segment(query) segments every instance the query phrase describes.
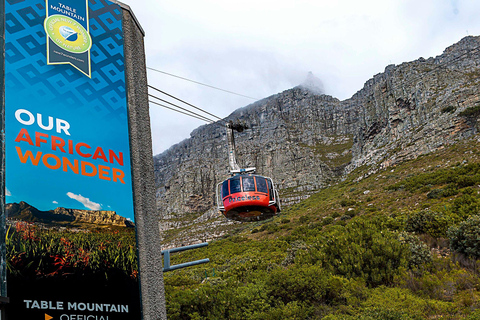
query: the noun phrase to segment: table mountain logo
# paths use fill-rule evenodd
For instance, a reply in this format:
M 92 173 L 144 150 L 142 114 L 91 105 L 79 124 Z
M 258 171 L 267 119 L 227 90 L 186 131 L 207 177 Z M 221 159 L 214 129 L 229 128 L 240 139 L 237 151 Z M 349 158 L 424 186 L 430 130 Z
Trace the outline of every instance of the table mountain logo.
M 83 53 L 89 50 L 92 44 L 91 37 L 85 28 L 73 19 L 62 15 L 51 15 L 45 21 L 45 29 L 49 38 L 60 48 L 71 53 Z
M 47 37 L 47 64 L 51 65 L 70 64 L 87 76 L 91 78 L 91 71 L 90 50 L 92 46 L 92 39 L 89 32 L 88 1 L 79 0 L 47 0 L 47 13 L 44 22 L 44 27 Z

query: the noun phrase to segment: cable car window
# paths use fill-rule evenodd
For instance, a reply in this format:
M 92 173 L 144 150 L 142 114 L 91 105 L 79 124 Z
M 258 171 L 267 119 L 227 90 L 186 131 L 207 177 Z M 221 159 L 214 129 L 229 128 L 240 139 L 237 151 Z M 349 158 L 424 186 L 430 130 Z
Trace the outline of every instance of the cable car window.
M 255 177 L 256 181 L 257 189 L 258 192 L 267 193 L 268 193 L 267 184 L 265 179 L 261 177 Z
M 241 192 L 241 189 L 240 178 L 235 178 L 237 179 L 230 179 L 230 194 L 235 194 L 233 193 Z
M 229 192 L 228 187 L 228 180 L 227 180 L 223 182 L 222 187 L 222 198 L 226 198 L 224 197 L 228 196 Z
M 242 178 L 243 190 L 244 192 L 255 191 L 255 185 L 254 178 L 252 177 L 244 177 Z
M 269 196 L 270 200 L 273 200 L 273 188 L 272 183 L 270 179 L 267 179 L 268 187 L 269 191 L 269 195 L 271 196 Z

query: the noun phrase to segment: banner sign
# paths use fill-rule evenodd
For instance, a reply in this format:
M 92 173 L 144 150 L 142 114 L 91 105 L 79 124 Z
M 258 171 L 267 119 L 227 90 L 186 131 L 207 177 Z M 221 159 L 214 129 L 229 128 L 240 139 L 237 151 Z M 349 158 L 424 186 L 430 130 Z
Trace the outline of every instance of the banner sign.
M 103 320 L 140 319 L 140 303 L 131 173 L 121 7 L 106 0 L 5 0 L 5 125 L 7 234 L 6 238 L 8 271 L 7 288 L 10 303 L 7 307 L 7 319 L 77 319 Z

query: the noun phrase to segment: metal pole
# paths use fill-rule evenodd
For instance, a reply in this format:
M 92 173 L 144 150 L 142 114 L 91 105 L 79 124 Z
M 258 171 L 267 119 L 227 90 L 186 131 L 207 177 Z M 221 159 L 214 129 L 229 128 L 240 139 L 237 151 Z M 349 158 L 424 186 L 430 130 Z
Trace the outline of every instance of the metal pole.
M 240 168 L 236 160 L 235 149 L 234 133 L 233 132 L 232 124 L 228 123 L 226 125 L 227 139 L 228 153 L 229 167 L 230 171 L 240 170 Z
M 208 258 L 180 264 L 171 266 L 170 263 L 170 253 L 172 253 L 195 249 L 202 247 L 208 246 L 207 242 L 203 243 L 197 244 L 187 246 L 169 249 L 161 251 L 161 253 L 164 257 L 163 266 L 164 264 L 163 272 L 166 272 L 175 270 L 187 267 L 206 263 L 211 262 Z

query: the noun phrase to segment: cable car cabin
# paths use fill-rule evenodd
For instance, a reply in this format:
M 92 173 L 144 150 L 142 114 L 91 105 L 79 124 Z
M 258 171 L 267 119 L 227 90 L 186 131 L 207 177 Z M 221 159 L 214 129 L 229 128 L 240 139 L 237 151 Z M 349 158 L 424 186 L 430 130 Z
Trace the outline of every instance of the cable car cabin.
M 246 222 L 247 221 L 253 221 L 264 220 L 269 218 L 280 212 L 280 207 L 278 194 L 271 179 L 257 175 L 249 174 L 240 174 L 232 177 L 217 185 L 217 205 L 219 210 L 229 219 Z

